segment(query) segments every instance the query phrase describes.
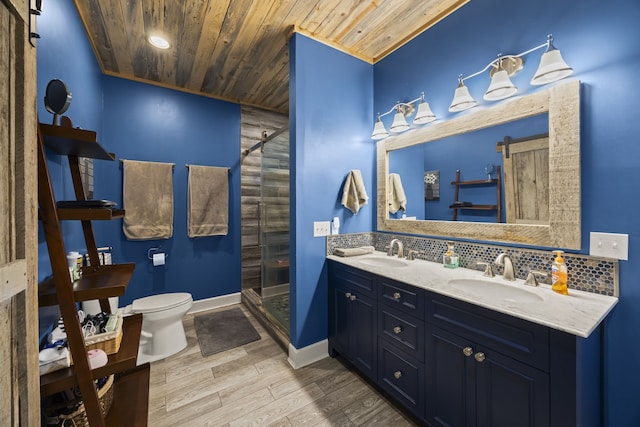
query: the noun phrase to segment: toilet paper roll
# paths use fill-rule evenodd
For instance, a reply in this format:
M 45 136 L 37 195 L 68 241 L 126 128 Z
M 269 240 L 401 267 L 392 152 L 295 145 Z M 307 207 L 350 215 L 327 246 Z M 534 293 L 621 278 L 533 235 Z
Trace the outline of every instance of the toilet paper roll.
M 90 369 L 94 369 L 106 365 L 108 361 L 108 356 L 103 350 L 99 349 L 94 349 L 87 352 L 88 359 L 89 361 Z
M 165 254 L 163 253 L 155 253 L 152 258 L 153 260 L 153 265 L 156 266 L 160 266 L 165 264 Z

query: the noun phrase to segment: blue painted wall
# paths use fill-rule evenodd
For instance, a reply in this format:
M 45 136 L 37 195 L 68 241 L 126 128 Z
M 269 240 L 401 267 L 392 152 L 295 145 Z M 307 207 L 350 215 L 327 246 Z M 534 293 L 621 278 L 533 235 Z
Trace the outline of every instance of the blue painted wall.
M 374 111 L 385 111 L 399 99 L 413 99 L 423 90 L 434 112 L 441 119 L 454 116 L 448 110 L 459 74 L 470 74 L 482 68 L 498 54 L 519 53 L 544 42 L 546 34 L 552 33 L 564 59 L 576 70 L 573 77 L 582 81 L 582 252 L 588 253 L 589 231 L 629 233 L 629 261 L 620 261 L 620 301 L 605 323 L 604 352 L 605 426 L 640 426 L 640 410 L 636 391 L 640 378 L 640 336 L 637 332 L 640 328 L 640 288 L 636 283 L 640 273 L 640 264 L 636 262 L 640 240 L 637 212 L 640 206 L 633 184 L 640 181 L 640 146 L 637 142 L 640 125 L 635 117 L 640 92 L 637 77 L 640 66 L 640 41 L 637 24 L 640 20 L 640 3 L 635 0 L 625 0 L 605 4 L 596 0 L 577 0 L 522 2 L 499 0 L 474 0 L 405 46 L 375 65 Z M 527 55 L 525 69 L 513 79 L 522 94 L 535 90 L 528 83 L 536 68 L 541 51 Z M 479 76 L 466 82 L 472 95 L 479 101 L 489 82 L 489 77 Z M 398 79 L 398 70 L 402 70 L 402 78 Z
M 118 159 L 144 160 L 176 163 L 174 174 L 174 236 L 167 240 L 128 242 L 122 232 L 122 221 L 93 222 L 98 246 L 113 246 L 113 262 L 136 262 L 136 269 L 127 291 L 120 301 L 121 306 L 136 298 L 162 292 L 191 292 L 195 300 L 241 292 L 240 173 L 240 109 L 239 105 L 102 75 L 72 1 L 44 2 L 43 14 L 38 21 L 38 31 L 42 37 L 38 43 L 38 80 L 39 114 L 42 121 L 50 122 L 52 117 L 44 108 L 43 98 L 48 80 L 59 78 L 66 82 L 73 94 L 71 106 L 65 114 L 72 118 L 75 126 L 98 131 L 98 141 L 109 151 L 116 153 Z M 186 205 L 187 171 L 184 164 L 191 164 L 229 167 L 229 235 L 190 239 L 186 236 Z M 122 207 L 122 165 L 118 162 L 95 161 L 95 197 L 114 200 Z M 66 157 L 49 153 L 49 163 L 56 199 L 74 199 L 74 195 Z M 66 250 L 87 251 L 79 222 L 63 222 Z M 147 249 L 159 245 L 170 255 L 165 266 L 153 268 L 147 257 Z M 43 278 L 51 273 L 46 243 L 41 231 L 39 242 L 39 277 Z
M 291 272 L 291 343 L 298 349 L 327 338 L 328 307 L 327 302 L 327 283 L 325 263 L 325 238 L 313 238 L 313 222 L 330 220 L 336 215 L 341 221 L 341 234 L 371 230 L 375 214 L 374 163 L 375 145 L 369 137 L 373 125 L 372 108 L 373 66 L 296 33 L 290 42 L 291 200 L 292 267 Z M 371 201 L 355 215 L 340 205 L 344 178 L 351 169 L 361 169 Z
M 39 120 L 45 123 L 52 123 L 53 116 L 45 109 L 44 100 L 47 84 L 53 79 L 59 79 L 65 82 L 72 94 L 72 99 L 69 109 L 63 114 L 72 118 L 75 126 L 100 132 L 102 128 L 102 119 L 101 114 L 103 106 L 101 82 L 101 72 L 93 53 L 72 1 L 43 2 L 43 14 L 38 18 L 37 30 L 41 37 L 37 42 L 37 101 Z M 58 200 L 75 199 L 67 158 L 53 153 L 47 153 L 54 192 Z M 85 245 L 80 224 L 76 222 L 63 222 L 62 227 L 67 250 L 84 251 Z M 39 236 L 38 276 L 40 280 L 52 273 L 44 235 L 40 225 Z
M 173 176 L 174 212 L 174 237 L 164 240 L 128 241 L 122 231 L 122 221 L 95 222 L 97 245 L 112 245 L 115 262 L 136 262 L 136 269 L 121 305 L 143 296 L 168 292 L 190 292 L 195 300 L 241 292 L 240 167 L 240 105 L 111 77 L 105 76 L 103 80 L 104 100 L 104 128 L 99 140 L 107 150 L 116 153 L 118 159 L 140 160 L 175 163 Z M 229 167 L 229 235 L 190 239 L 187 235 L 187 164 Z M 117 201 L 122 206 L 122 164 L 118 162 L 101 162 L 95 161 L 95 197 Z M 169 255 L 165 266 L 153 267 L 147 256 L 148 249 L 159 246 Z

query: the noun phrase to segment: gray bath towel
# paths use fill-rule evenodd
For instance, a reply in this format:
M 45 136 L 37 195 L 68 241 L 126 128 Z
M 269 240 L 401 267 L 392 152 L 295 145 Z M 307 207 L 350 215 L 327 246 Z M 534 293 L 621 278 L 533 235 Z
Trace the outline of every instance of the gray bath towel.
M 228 201 L 229 197 L 228 182 L 229 169 L 225 167 L 216 167 L 189 165 L 187 221 L 188 219 L 188 236 L 192 238 L 228 234 Z
M 407 201 L 404 189 L 401 180 L 400 175 L 396 173 L 390 173 L 389 176 L 388 189 L 389 193 L 388 197 L 389 205 L 389 213 L 395 214 L 399 210 L 406 211 L 406 207 Z
M 173 164 L 141 161 L 123 160 L 123 202 L 125 213 L 123 224 L 123 231 L 128 240 L 143 240 L 168 239 L 172 237 L 173 231 Z
M 355 169 L 350 171 L 344 183 L 343 192 L 341 203 L 344 207 L 348 208 L 353 214 L 357 214 L 360 208 L 368 202 L 368 196 L 364 184 L 363 178 L 360 170 Z
M 372 246 L 361 246 L 363 247 L 349 248 L 336 248 L 334 251 L 334 255 L 344 257 L 348 257 L 361 255 L 372 254 L 376 249 Z

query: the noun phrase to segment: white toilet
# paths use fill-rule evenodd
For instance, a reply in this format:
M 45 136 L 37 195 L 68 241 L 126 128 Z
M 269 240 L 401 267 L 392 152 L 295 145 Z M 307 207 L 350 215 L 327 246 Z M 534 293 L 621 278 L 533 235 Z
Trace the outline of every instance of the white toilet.
M 163 359 L 180 351 L 187 346 L 187 342 L 182 320 L 184 316 L 193 305 L 192 295 L 188 293 L 165 293 L 146 297 L 134 300 L 132 304 L 126 308 L 125 313 L 142 313 L 143 319 L 137 363 L 138 365 Z

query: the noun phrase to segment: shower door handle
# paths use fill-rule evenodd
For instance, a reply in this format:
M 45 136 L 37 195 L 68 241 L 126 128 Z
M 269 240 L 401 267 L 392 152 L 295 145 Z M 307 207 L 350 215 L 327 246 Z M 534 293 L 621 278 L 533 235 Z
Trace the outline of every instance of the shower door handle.
M 257 220 L 258 224 L 258 245 L 261 249 L 263 244 L 262 242 L 263 238 L 262 237 L 262 221 L 263 211 L 262 213 L 263 208 L 263 204 L 262 202 L 258 202 L 257 204 L 258 208 L 258 216 Z

